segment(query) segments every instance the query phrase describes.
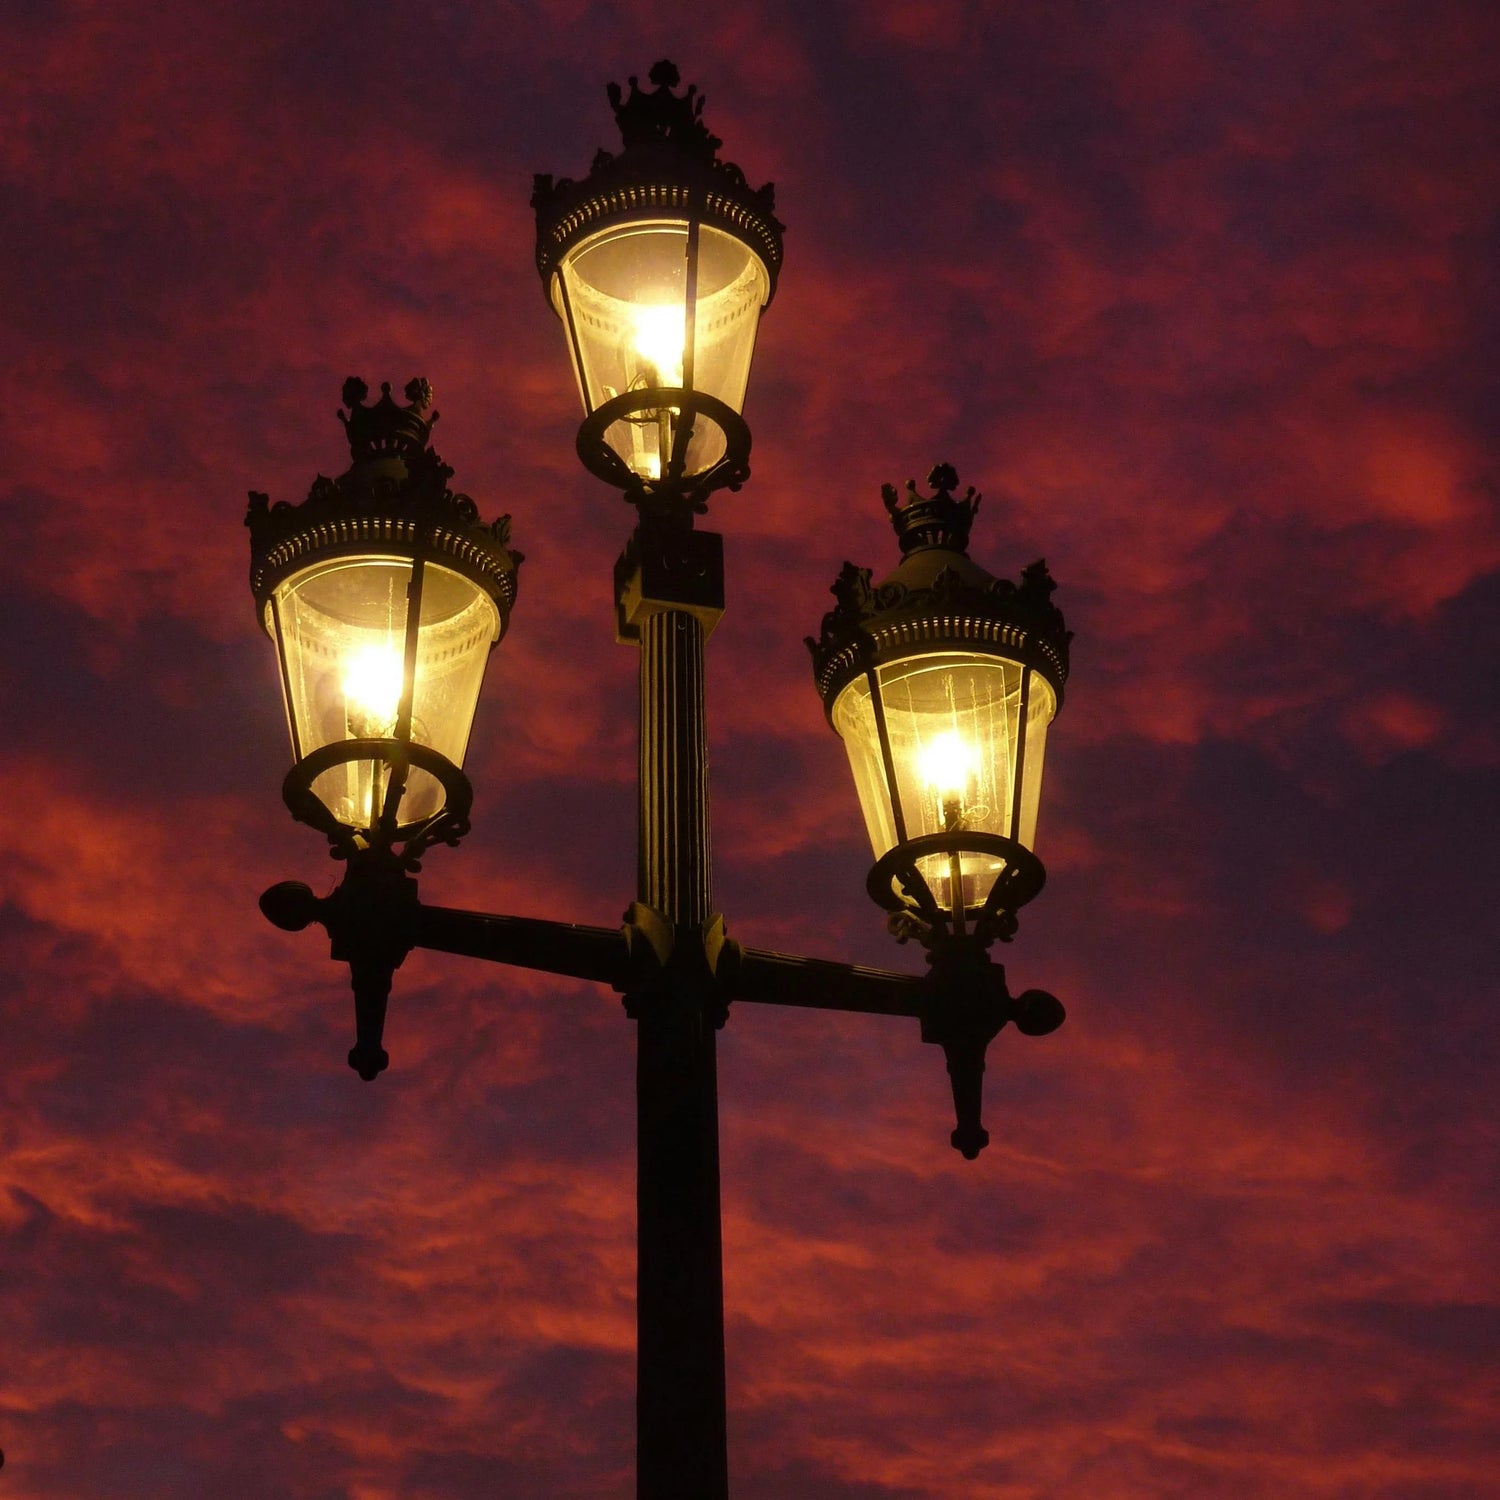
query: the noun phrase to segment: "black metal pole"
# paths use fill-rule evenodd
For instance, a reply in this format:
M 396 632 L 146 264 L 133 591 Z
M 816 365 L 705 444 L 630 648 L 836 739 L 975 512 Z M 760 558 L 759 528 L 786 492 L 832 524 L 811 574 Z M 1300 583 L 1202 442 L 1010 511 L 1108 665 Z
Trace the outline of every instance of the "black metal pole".
M 691 613 L 670 609 L 648 614 L 640 622 L 639 899 L 672 924 L 676 946 L 660 987 L 632 1007 L 638 1021 L 638 1298 L 637 1493 L 640 1500 L 727 1500 L 728 1488 L 716 1059 L 716 1017 L 707 968 L 693 963 L 711 907 L 703 623 Z

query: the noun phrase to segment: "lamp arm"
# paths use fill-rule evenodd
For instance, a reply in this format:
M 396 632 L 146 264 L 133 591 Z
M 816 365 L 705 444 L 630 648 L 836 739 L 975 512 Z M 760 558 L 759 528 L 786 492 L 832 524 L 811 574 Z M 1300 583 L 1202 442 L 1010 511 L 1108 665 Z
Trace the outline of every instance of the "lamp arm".
M 623 930 L 532 918 L 490 914 L 418 904 L 413 946 L 622 987 L 629 968 L 629 947 Z
M 724 934 L 722 918 L 715 916 L 690 936 L 637 902 L 620 928 L 609 928 L 425 905 L 396 858 L 369 851 L 351 861 L 343 883 L 327 898 L 318 898 L 307 886 L 290 881 L 270 888 L 261 899 L 262 910 L 275 926 L 296 932 L 317 921 L 329 931 L 333 957 L 349 962 L 355 995 L 358 1039 L 349 1062 L 368 1080 L 388 1062 L 380 1040 L 391 977 L 412 948 L 424 948 L 605 984 L 625 995 L 628 1012 L 663 982 L 699 994 L 721 1023 L 729 1002 L 741 1001 L 920 1019 L 923 1040 L 941 1046 L 947 1060 L 958 1118 L 953 1145 L 972 1158 L 989 1139 L 980 1122 L 980 1091 L 987 1045 L 1008 1022 L 1026 1035 L 1045 1035 L 1063 1022 L 1063 1007 L 1041 990 L 1010 996 L 1002 967 L 991 960 L 978 940 L 951 940 L 934 951 L 930 973 L 919 976 L 742 946 Z
M 732 1000 L 758 1002 L 824 1010 L 912 1017 L 922 1015 L 926 978 L 829 960 L 791 955 L 733 944 L 730 956 L 720 971 Z

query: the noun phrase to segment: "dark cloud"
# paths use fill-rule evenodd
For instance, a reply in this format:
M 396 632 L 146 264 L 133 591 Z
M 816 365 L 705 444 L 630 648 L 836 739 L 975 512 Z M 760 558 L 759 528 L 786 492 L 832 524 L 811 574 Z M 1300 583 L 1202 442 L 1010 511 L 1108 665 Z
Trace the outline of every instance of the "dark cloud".
M 396 978 L 387 1076 L 367 1087 L 346 1070 L 351 996 L 322 939 L 268 929 L 254 897 L 279 878 L 332 886 L 338 870 L 278 803 L 286 756 L 273 661 L 245 589 L 245 491 L 291 500 L 345 461 L 333 414 L 343 376 L 435 382 L 441 451 L 487 516 L 509 511 L 526 560 L 512 632 L 494 659 L 471 751 L 476 831 L 426 861 L 424 896 L 447 905 L 615 923 L 633 890 L 634 657 L 610 643 L 610 575 L 630 514 L 572 460 L 576 395 L 531 263 L 530 173 L 579 173 L 612 131 L 602 88 L 673 50 L 750 179 L 776 180 L 789 253 L 749 395 L 756 476 L 712 514 L 727 540 L 731 606 L 710 647 L 718 898 L 737 937 L 764 946 L 910 969 L 862 894 L 868 851 L 802 649 L 845 557 L 883 572 L 896 560 L 878 492 L 946 458 L 987 494 L 973 547 L 999 573 L 1047 555 L 1077 635 L 1074 678 L 1050 743 L 1039 847 L 1050 877 L 1006 959 L 1015 985 L 1056 989 L 1071 1018 L 1054 1038 L 999 1037 L 986 1079 L 992 1149 L 972 1166 L 950 1152 L 948 1080 L 914 1024 L 739 1005 L 720 1042 L 734 1493 L 816 1500 L 1297 1495 L 1425 1500 L 1485 1494 L 1495 1467 L 1494 797 L 1500 528 L 1496 523 L 1496 15 L 1479 4 L 991 5 L 941 0 L 852 5 L 431 7 L 371 16 L 320 3 L 208 9 L 78 3 L 21 6 L 0 27 L 21 68 L 0 102 L 5 464 L 0 483 L 0 775 L 10 816 L 0 879 L 0 1274 L 7 1314 L 0 1419 L 7 1483 L 30 1500 L 145 1494 L 339 1500 L 508 1494 L 575 1500 L 629 1489 L 633 1436 L 633 1041 L 617 996 L 421 953 Z

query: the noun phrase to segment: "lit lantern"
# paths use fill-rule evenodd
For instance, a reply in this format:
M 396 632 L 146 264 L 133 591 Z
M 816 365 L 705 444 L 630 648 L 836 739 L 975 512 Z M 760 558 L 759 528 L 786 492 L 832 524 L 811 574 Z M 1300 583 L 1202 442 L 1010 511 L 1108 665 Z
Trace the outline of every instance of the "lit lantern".
M 1020 585 L 994 578 L 968 557 L 966 543 L 979 500 L 972 487 L 961 501 L 952 497 L 958 475 L 942 464 L 928 476 L 936 494 L 922 497 L 909 482 L 904 504 L 890 485 L 883 493 L 902 550 L 902 562 L 886 581 L 872 586 L 870 572 L 847 563 L 832 591 L 838 602 L 811 647 L 817 684 L 832 726 L 844 741 L 876 861 L 870 877 L 870 894 L 891 912 L 894 932 L 932 942 L 970 932 L 983 944 L 1015 932 L 1015 909 L 1039 891 L 1045 872 L 1034 851 L 1046 731 L 1060 704 L 1068 667 L 1069 632 L 1049 597 L 1054 587 L 1043 562 L 1025 569 Z
M 295 765 L 283 791 L 294 815 L 327 833 L 337 853 L 402 844 L 408 859 L 436 840 L 453 843 L 466 831 L 471 792 L 461 769 L 489 653 L 507 628 L 521 555 L 508 549 L 509 516 L 485 526 L 471 500 L 447 489 L 452 472 L 429 446 L 431 388 L 421 379 L 407 385 L 408 407 L 397 406 L 385 385 L 380 401 L 366 406 L 367 386 L 351 377 L 343 391 L 352 466 L 339 480 L 318 477 L 303 505 L 269 505 L 266 495 L 251 495 L 251 582 L 263 625 L 277 647 Z
M 716 487 L 737 487 L 748 476 L 749 432 L 741 416 L 760 313 L 773 294 L 783 250 L 771 184 L 753 191 L 738 168 L 715 155 L 721 143 L 701 121 L 703 100 L 692 85 L 682 97 L 672 92 L 680 75 L 669 61 L 651 70 L 649 92 L 631 78 L 628 98 L 613 84 L 609 92 L 624 144 L 619 155 L 600 151 L 582 181 L 536 177 L 537 262 L 548 300 L 563 323 L 585 413 L 577 448 L 589 469 L 635 498 L 691 496 L 695 501 Z

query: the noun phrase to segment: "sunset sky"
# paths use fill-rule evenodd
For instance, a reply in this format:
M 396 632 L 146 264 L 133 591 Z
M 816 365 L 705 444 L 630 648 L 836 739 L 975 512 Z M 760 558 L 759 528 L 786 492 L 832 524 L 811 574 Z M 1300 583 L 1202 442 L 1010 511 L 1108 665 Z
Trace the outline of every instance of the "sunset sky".
M 331 888 L 340 870 L 279 800 L 289 753 L 273 658 L 246 587 L 245 492 L 294 501 L 349 461 L 335 413 L 344 377 L 434 384 L 438 449 L 487 517 L 508 511 L 525 560 L 511 632 L 492 660 L 470 753 L 475 829 L 424 862 L 423 898 L 446 905 L 613 925 L 634 893 L 635 655 L 612 642 L 611 569 L 633 516 L 574 456 L 578 393 L 533 265 L 532 172 L 579 176 L 616 135 L 604 88 L 671 56 L 752 185 L 774 179 L 787 256 L 750 377 L 753 479 L 710 509 L 725 542 L 729 611 L 709 645 L 716 902 L 743 943 L 916 971 L 863 890 L 870 857 L 843 752 L 824 722 L 805 652 L 845 558 L 885 573 L 898 557 L 879 494 L 945 459 L 985 495 L 971 551 L 998 575 L 1045 555 L 1075 639 L 1068 698 L 1051 734 L 1037 844 L 1049 881 L 1004 957 L 1013 987 L 1054 990 L 1070 1019 L 1046 1040 L 1003 1033 L 989 1054 L 986 1154 L 957 1156 L 943 1059 L 910 1021 L 740 1006 L 720 1039 L 731 1477 L 734 1500 L 1472 1500 L 1500 1495 L 1500 1129 L 1496 1113 L 1500 751 L 1500 9 L 1488 0 L 747 0 L 746 4 L 16 0 L 0 11 L 0 601 L 7 847 L 0 875 L 0 1500 L 600 1500 L 634 1493 L 634 1035 L 613 993 L 424 952 L 397 975 L 384 1076 L 365 1085 L 346 1067 L 353 1005 L 321 934 L 274 931 L 255 902 L 278 879 Z

